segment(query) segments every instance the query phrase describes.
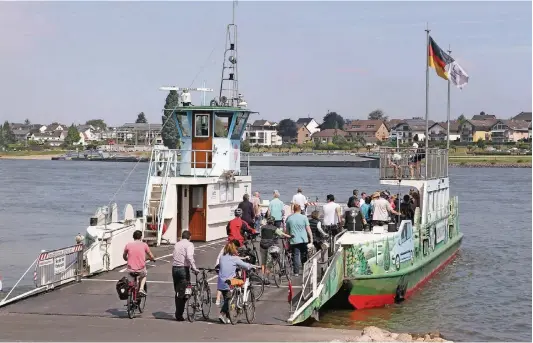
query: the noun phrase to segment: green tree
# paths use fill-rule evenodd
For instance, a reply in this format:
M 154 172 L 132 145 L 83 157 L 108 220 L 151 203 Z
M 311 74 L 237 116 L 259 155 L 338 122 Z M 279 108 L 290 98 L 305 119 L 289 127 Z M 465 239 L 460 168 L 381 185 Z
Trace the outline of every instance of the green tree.
M 279 134 L 282 138 L 286 137 L 291 139 L 291 140 L 295 138 L 297 135 L 297 126 L 295 122 L 293 120 L 289 119 L 284 119 L 280 121 L 278 125 L 278 129 L 277 129 Z
M 457 121 L 460 127 L 467 121 L 466 117 L 462 114 L 457 118 Z
M 165 102 L 164 110 L 162 118 L 162 122 L 163 126 L 161 134 L 162 136 L 163 144 L 170 149 L 176 149 L 178 144 L 179 136 L 175 121 L 172 118 L 174 110 L 176 110 L 179 104 L 179 96 L 176 90 L 170 90 Z
M 69 146 L 76 144 L 80 141 L 81 137 L 79 132 L 74 124 L 73 124 L 68 128 L 67 135 L 64 140 L 64 145 Z
M 332 143 L 339 146 L 345 145 L 347 142 L 346 138 L 343 136 L 336 133 L 335 134 L 332 140 Z
M 381 109 L 376 109 L 368 114 L 368 120 L 381 120 L 386 121 L 388 118 Z
M 93 120 L 89 120 L 84 124 L 93 126 L 95 128 L 99 129 L 104 130 L 107 128 L 107 124 L 105 123 L 103 119 L 91 119 Z
M 148 122 L 145 116 L 144 112 L 140 112 L 138 115 L 136 120 L 135 123 L 148 123 Z
M 30 125 L 31 123 L 29 119 L 25 119 L 24 124 L 26 125 Z
M 3 125 L 1 126 L 0 135 L 0 145 L 4 146 L 8 146 L 9 144 L 13 144 L 16 142 L 16 138 L 12 130 L 8 121 L 5 121 Z
M 477 147 L 481 149 L 484 149 L 486 145 L 485 141 L 484 140 L 480 138 L 476 143 Z
M 323 122 L 320 126 L 321 130 L 328 129 L 341 129 L 341 131 L 344 127 L 345 122 L 342 116 L 338 114 L 335 112 L 329 112 L 323 117 Z
M 245 140 L 241 141 L 240 151 L 241 150 L 243 152 L 250 152 L 250 144 L 248 140 Z

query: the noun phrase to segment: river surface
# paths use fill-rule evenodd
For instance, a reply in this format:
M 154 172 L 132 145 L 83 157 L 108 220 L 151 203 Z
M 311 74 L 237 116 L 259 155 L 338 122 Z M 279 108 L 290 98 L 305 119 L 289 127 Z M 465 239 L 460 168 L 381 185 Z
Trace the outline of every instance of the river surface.
M 370 324 L 395 331 L 418 332 L 438 330 L 447 338 L 460 341 L 532 341 L 532 311 L 531 274 L 532 266 L 531 169 L 475 168 L 450 168 L 452 193 L 460 198 L 460 227 L 465 235 L 458 257 L 406 302 L 386 308 L 356 311 L 331 310 L 323 314 L 317 326 L 345 328 L 361 328 Z M 3 278 L 4 288 L 12 286 L 36 258 L 41 249 L 59 248 L 72 244 L 77 233 L 84 233 L 90 217 L 98 206 L 106 205 L 128 175 L 128 179 L 116 197 L 121 218 L 125 204 L 130 203 L 137 209 L 141 208 L 148 164 L 140 162 L 132 172 L 133 163 L 54 161 L 0 160 L 0 274 Z M 323 202 L 326 194 L 332 193 L 341 201 L 347 200 L 353 188 L 368 192 L 380 189 L 377 169 L 259 167 L 252 167 L 254 190 L 258 190 L 268 199 L 274 189 L 279 189 L 283 201 L 289 201 L 299 185 L 311 199 L 318 195 Z M 21 284 L 31 285 L 32 277 L 25 277 Z

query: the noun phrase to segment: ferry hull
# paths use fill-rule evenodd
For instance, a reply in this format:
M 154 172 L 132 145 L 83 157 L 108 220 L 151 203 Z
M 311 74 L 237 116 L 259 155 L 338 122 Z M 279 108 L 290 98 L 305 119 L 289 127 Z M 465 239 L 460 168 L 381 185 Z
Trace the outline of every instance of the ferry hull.
M 398 291 L 403 288 L 405 291 L 403 298 L 405 299 L 411 296 L 416 290 L 422 286 L 450 262 L 455 258 L 464 235 L 460 234 L 453 243 L 439 251 L 434 251 L 435 256 L 430 256 L 425 263 L 412 270 L 406 270 L 405 274 L 388 277 L 384 276 L 375 278 L 366 278 L 364 277 L 351 279 L 352 287 L 348 299 L 349 303 L 356 309 L 360 309 L 380 307 L 395 303 Z

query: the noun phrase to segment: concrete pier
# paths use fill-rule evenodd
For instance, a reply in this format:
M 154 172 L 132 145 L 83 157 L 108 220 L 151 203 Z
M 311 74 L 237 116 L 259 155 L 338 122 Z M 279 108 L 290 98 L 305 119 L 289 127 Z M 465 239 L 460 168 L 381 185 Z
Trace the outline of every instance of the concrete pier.
M 172 246 L 153 248 L 157 263 L 148 262 L 148 296 L 144 314 L 139 314 L 132 320 L 127 317 L 125 302 L 118 299 L 115 288 L 117 280 L 125 275 L 125 268 L 82 279 L 81 283 L 74 283 L 44 294 L 38 295 L 6 306 L 0 309 L 0 340 L 55 341 L 163 341 L 198 341 L 207 340 L 230 341 L 323 341 L 333 337 L 339 338 L 357 335 L 353 330 L 340 330 L 294 327 L 287 325 L 289 314 L 289 305 L 287 301 L 288 289 L 286 285 L 278 288 L 274 285 L 266 286 L 264 294 L 256 305 L 256 317 L 255 324 L 246 324 L 243 315 L 238 327 L 218 323 L 219 308 L 213 303 L 211 309 L 209 321 L 200 320 L 194 323 L 174 321 L 174 292 L 171 274 Z M 208 243 L 195 243 L 195 258 L 197 266 L 213 268 L 218 254 L 226 240 Z M 208 278 L 214 300 L 215 299 L 217 275 L 212 273 Z M 301 289 L 302 280 L 293 280 L 294 293 L 298 293 Z M 277 326 L 274 330 L 271 325 Z

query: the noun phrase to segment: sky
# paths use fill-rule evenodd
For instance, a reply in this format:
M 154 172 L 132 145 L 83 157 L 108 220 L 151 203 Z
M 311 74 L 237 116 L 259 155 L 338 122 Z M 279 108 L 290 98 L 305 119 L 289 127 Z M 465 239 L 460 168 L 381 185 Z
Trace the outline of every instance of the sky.
M 252 110 L 259 112 L 252 119 L 279 120 L 285 118 L 313 117 L 320 122 L 327 111 L 334 111 L 348 119 L 365 119 L 372 110 L 381 109 L 391 118 L 410 118 L 425 115 L 426 22 L 435 41 L 445 50 L 451 45 L 452 55 L 470 76 L 470 83 L 462 90 L 453 88 L 451 94 L 451 117 L 463 114 L 468 117 L 483 111 L 505 119 L 532 108 L 532 2 L 332 2 L 273 2 L 239 1 L 236 12 L 239 35 L 238 54 L 240 90 Z M 203 81 L 216 91 L 207 97 L 218 95 L 225 38 L 226 25 L 231 21 L 232 2 L 0 2 L 0 121 L 21 122 L 27 118 L 34 123 L 83 123 L 88 120 L 102 118 L 111 126 L 135 121 L 139 112 L 143 111 L 150 122 L 161 123 L 161 112 L 167 94 L 157 88 L 164 85 L 201 87 Z M 447 82 L 430 69 L 429 119 L 439 121 L 446 120 Z M 201 93 L 193 93 L 193 103 L 201 103 Z

